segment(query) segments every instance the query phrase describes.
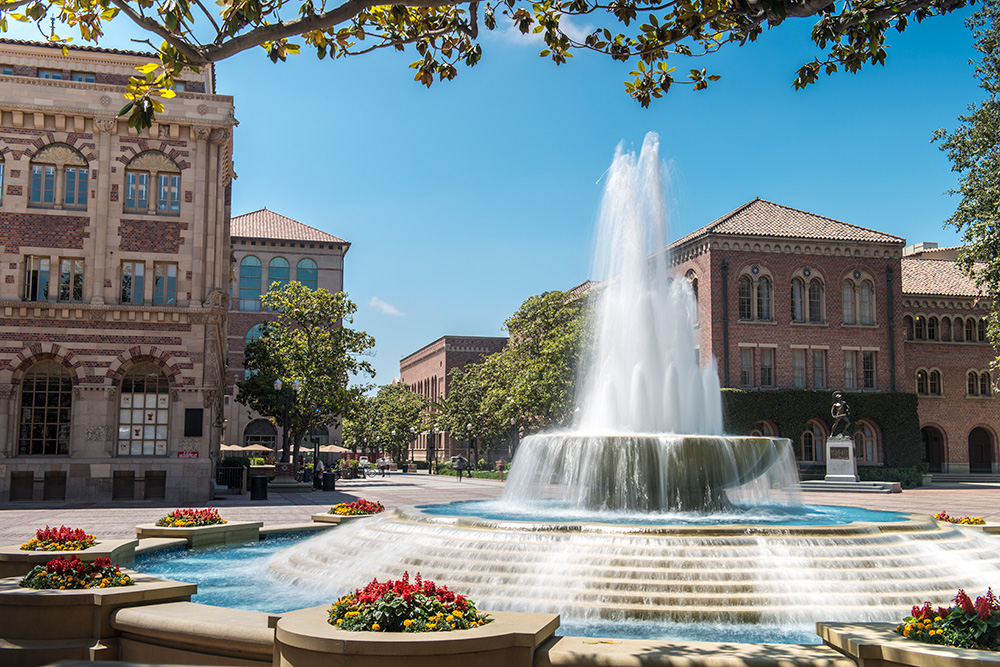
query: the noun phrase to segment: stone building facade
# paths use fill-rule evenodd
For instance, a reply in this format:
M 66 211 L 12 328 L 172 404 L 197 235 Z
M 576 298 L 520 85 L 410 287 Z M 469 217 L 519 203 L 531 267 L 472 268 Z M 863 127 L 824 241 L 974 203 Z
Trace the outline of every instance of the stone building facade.
M 504 349 L 508 339 L 504 337 L 449 336 L 445 335 L 400 360 L 400 379 L 428 401 L 440 400 L 448 395 L 449 374 L 452 369 L 461 368 L 470 363 L 479 363 L 484 357 Z M 449 433 L 424 432 L 419 435 L 413 446 L 412 455 L 413 460 L 427 460 L 448 461 L 451 456 L 461 454 L 469 458 L 468 449 L 469 441 L 462 433 L 454 437 Z
M 71 46 L 65 56 L 57 46 L 2 40 L 0 52 L 0 501 L 163 499 L 169 503 L 201 502 L 209 498 L 214 453 L 218 451 L 222 421 L 230 247 L 228 231 L 234 118 L 233 98 L 214 94 L 213 67 L 184 73 L 182 87 L 151 129 L 138 134 L 114 115 L 123 104 L 124 85 L 137 66 L 154 60 L 149 54 Z
M 258 336 L 262 324 L 277 317 L 262 308 L 260 298 L 274 281 L 283 284 L 295 280 L 313 289 L 322 288 L 332 292 L 342 291 L 344 286 L 344 262 L 351 243 L 330 234 L 266 209 L 232 217 L 231 225 L 233 268 L 228 330 L 228 369 L 225 401 L 227 418 L 225 436 L 226 444 L 243 446 L 253 444 L 280 448 L 281 427 L 236 402 L 236 382 L 244 373 L 244 349 L 248 341 Z M 340 427 L 311 434 L 322 444 L 340 444 Z
M 984 326 L 990 308 L 953 264 L 954 252 L 905 247 L 905 239 L 757 199 L 670 244 L 675 271 L 690 281 L 698 299 L 699 356 L 703 363 L 716 358 L 722 386 L 759 390 L 788 389 L 843 390 L 851 392 L 916 392 L 923 442 L 913 442 L 935 473 L 1000 472 L 997 428 L 1000 412 L 989 363 L 997 354 L 986 339 Z M 826 415 L 816 415 L 799 439 L 798 456 L 803 464 L 822 463 L 824 440 L 829 435 Z M 859 465 L 882 464 L 880 425 L 864 420 L 854 425 Z M 755 430 L 764 435 L 777 435 L 764 415 Z

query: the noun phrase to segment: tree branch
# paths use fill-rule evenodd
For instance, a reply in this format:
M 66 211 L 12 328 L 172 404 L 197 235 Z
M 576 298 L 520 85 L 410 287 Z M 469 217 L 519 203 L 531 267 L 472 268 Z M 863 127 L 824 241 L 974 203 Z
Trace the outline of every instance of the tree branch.
M 197 66 L 207 62 L 196 48 L 183 39 L 172 34 L 167 28 L 156 21 L 139 14 L 129 5 L 128 0 L 110 0 L 115 6 L 141 28 L 158 35 L 177 49 L 183 55 L 187 58 L 190 64 Z

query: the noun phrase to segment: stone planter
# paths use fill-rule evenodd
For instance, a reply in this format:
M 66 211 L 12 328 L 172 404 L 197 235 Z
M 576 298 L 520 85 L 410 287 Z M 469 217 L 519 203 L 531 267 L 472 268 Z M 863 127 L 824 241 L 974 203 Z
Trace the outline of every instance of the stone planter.
M 367 515 L 350 515 L 344 516 L 325 513 L 311 515 L 312 521 L 319 523 L 328 523 L 339 524 L 348 523 L 360 519 L 364 519 L 383 514 L 383 513 Z
M 893 631 L 897 624 L 887 623 L 854 624 L 850 623 L 817 623 L 817 632 L 825 644 L 854 659 L 860 667 L 1000 667 L 1000 653 L 927 644 L 905 639 Z
M 114 564 L 130 568 L 134 563 L 137 540 L 101 540 L 88 549 L 68 551 L 29 551 L 21 550 L 18 545 L 0 547 L 0 578 L 16 576 L 22 577 L 37 565 L 43 565 L 54 558 L 63 557 L 68 560 L 76 556 L 80 561 L 91 562 L 100 557 L 107 557 Z
M 922 486 L 927 487 L 932 485 L 933 479 L 933 474 L 924 474 L 922 477 Z
M 275 465 L 251 465 L 249 468 L 249 472 L 248 476 L 251 477 L 257 475 L 264 475 L 271 479 L 273 479 L 275 475 Z
M 351 632 L 337 629 L 327 622 L 329 605 L 285 613 L 276 623 L 274 667 L 327 667 L 332 664 L 347 667 L 430 667 L 531 667 L 536 649 L 554 634 L 559 625 L 559 616 L 555 614 L 536 614 L 501 612 L 488 612 L 494 621 L 481 627 L 451 632 L 421 633 Z
M 117 660 L 116 643 L 108 640 L 118 635 L 111 625 L 112 614 L 120 608 L 165 602 L 188 601 L 196 591 L 196 585 L 171 581 L 137 573 L 128 572 L 136 585 L 113 588 L 73 590 L 35 590 L 18 586 L 19 577 L 0 578 L 0 618 L 4 619 L 0 630 L 1 662 L 6 667 L 32 667 L 60 660 Z
M 263 526 L 263 522 L 229 522 L 225 524 L 192 527 L 163 527 L 152 524 L 143 524 L 136 527 L 136 534 L 139 539 L 150 538 L 182 538 L 188 540 L 188 548 L 198 548 L 223 544 L 234 544 L 259 541 L 259 529 Z

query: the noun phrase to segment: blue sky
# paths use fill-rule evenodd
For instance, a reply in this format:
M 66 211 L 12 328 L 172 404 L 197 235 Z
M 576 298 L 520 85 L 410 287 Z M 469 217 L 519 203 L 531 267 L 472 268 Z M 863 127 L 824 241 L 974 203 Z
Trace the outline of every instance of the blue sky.
M 234 215 L 266 207 L 351 241 L 344 286 L 359 308 L 354 325 L 376 336 L 376 382 L 386 383 L 399 374 L 399 359 L 443 335 L 503 335 L 501 324 L 525 298 L 544 291 L 569 288 L 588 278 L 595 220 L 604 175 L 619 141 L 638 148 L 646 132 L 656 131 L 672 174 L 671 239 L 698 228 L 756 196 L 918 241 L 957 242 L 956 233 L 941 226 L 958 201 L 944 193 L 957 182 L 943 153 L 928 141 L 936 127 L 955 128 L 957 116 L 982 96 L 972 77 L 971 35 L 963 23 L 970 10 L 913 25 L 902 36 L 891 32 L 888 65 L 825 78 L 802 92 L 790 87 L 798 67 L 816 53 L 808 39 L 811 22 L 790 20 L 746 47 L 731 47 L 696 62 L 724 78 L 698 94 L 682 86 L 644 110 L 622 91 L 629 67 L 586 54 L 558 67 L 537 56 L 540 44 L 500 32 L 483 36 L 484 60 L 475 69 L 460 68 L 458 79 L 426 89 L 412 81 L 414 53 L 386 52 L 349 60 L 319 61 L 307 53 L 273 66 L 261 50 L 244 53 L 217 66 L 218 92 L 236 97 Z M 102 44 L 129 48 L 127 41 L 112 38 Z

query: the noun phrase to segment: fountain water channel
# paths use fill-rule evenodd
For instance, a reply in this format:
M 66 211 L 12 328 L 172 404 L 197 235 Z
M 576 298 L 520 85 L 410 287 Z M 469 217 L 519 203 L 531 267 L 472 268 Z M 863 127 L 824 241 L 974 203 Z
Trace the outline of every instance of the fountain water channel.
M 695 346 L 695 301 L 687 281 L 669 277 L 662 170 L 656 136 L 650 134 L 638 155 L 619 147 L 608 174 L 598 233 L 594 276 L 604 281 L 596 295 L 595 352 L 580 372 L 579 419 L 571 431 L 530 436 L 521 443 L 501 500 L 400 509 L 337 529 L 274 554 L 266 564 L 270 575 L 285 590 L 329 599 L 371 581 L 417 572 L 471 596 L 482 609 L 559 612 L 572 632 L 684 638 L 807 641 L 815 620 L 893 620 L 917 601 L 945 602 L 961 587 L 977 592 L 998 583 L 1000 544 L 995 538 L 909 515 L 802 505 L 796 491 L 797 473 L 788 439 L 723 436 L 720 392 L 714 363 L 699 364 Z

